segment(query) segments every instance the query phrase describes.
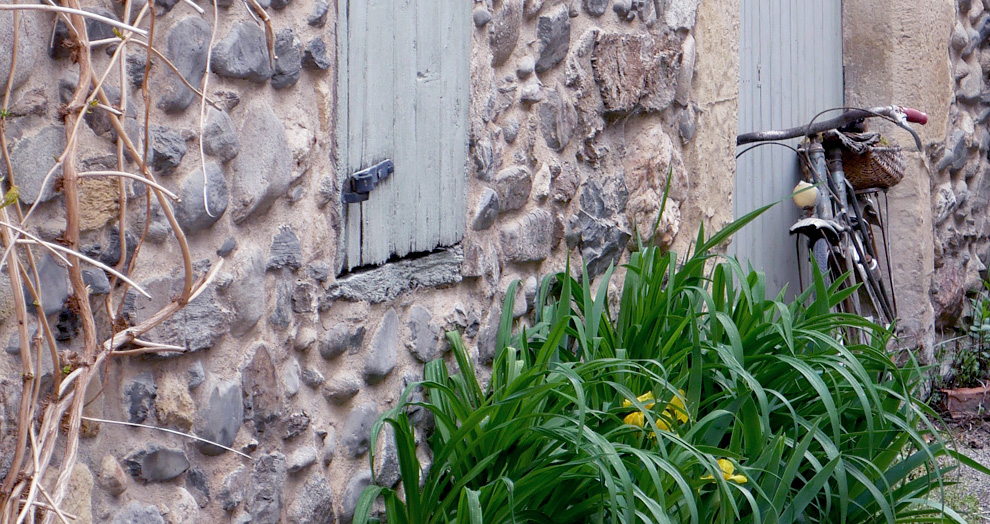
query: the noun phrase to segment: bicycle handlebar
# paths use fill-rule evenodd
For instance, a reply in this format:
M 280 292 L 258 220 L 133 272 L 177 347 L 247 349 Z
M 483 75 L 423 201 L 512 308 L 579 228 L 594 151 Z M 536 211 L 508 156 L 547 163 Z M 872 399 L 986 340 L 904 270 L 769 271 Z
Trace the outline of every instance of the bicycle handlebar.
M 923 112 L 915 109 L 898 106 L 886 106 L 867 109 L 851 109 L 834 118 L 788 129 L 780 130 L 744 133 L 737 136 L 737 146 L 755 142 L 784 140 L 797 137 L 815 135 L 833 129 L 838 129 L 857 120 L 881 116 L 887 117 L 897 125 L 911 133 L 920 152 L 922 143 L 918 134 L 906 123 L 910 122 L 924 125 L 928 119 L 927 115 Z
M 928 119 L 928 115 L 921 111 L 911 108 L 901 107 L 902 112 L 905 114 L 907 121 L 913 123 L 917 123 L 923 125 L 927 124 Z

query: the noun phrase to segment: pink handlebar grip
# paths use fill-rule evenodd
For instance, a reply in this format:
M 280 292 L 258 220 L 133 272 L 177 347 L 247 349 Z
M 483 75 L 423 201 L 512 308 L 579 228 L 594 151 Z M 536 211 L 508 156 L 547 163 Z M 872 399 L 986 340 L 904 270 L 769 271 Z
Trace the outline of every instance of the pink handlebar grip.
M 904 113 L 908 121 L 913 123 L 917 123 L 923 125 L 927 123 L 928 119 L 928 115 L 921 111 L 912 108 L 902 107 L 900 108 Z

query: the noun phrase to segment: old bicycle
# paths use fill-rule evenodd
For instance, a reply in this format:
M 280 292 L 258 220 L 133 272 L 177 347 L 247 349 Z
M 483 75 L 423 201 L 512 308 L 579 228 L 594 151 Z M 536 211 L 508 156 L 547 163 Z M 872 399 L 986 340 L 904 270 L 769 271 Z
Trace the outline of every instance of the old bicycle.
M 794 196 L 795 203 L 806 209 L 806 215 L 791 226 L 790 232 L 806 239 L 810 258 L 829 280 L 854 289 L 838 306 L 843 311 L 858 314 L 886 327 L 896 320 L 896 304 L 889 261 L 890 255 L 886 232 L 885 213 L 881 212 L 878 196 L 900 180 L 904 169 L 899 147 L 889 145 L 878 133 L 866 131 L 866 120 L 872 118 L 883 118 L 908 131 L 913 136 L 917 149 L 921 149 L 920 136 L 907 124 L 914 123 L 925 125 L 928 116 L 919 110 L 898 106 L 887 106 L 867 109 L 846 109 L 839 116 L 788 129 L 738 134 L 737 146 L 755 143 L 772 143 L 804 136 L 805 140 L 796 150 L 805 172 L 803 183 L 799 183 Z M 740 156 L 756 145 L 739 152 Z

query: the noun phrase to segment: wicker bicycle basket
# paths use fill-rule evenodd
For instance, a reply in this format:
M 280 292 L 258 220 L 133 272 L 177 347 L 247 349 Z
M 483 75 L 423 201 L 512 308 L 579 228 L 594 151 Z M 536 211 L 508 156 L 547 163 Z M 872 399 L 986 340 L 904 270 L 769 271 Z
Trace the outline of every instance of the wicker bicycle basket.
M 865 153 L 860 154 L 844 149 L 842 158 L 845 175 L 854 189 L 869 189 L 873 188 L 884 189 L 890 188 L 900 182 L 904 175 L 905 169 L 902 151 L 899 146 L 870 146 Z

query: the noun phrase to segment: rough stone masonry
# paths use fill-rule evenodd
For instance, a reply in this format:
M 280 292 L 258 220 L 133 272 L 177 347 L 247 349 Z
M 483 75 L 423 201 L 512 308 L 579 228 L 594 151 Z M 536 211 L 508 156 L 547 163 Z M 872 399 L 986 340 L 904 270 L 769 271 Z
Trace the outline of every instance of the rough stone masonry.
M 68 499 L 78 522 L 148 523 L 239 522 L 350 522 L 360 490 L 371 483 L 393 486 L 400 480 L 393 441 L 370 442 L 370 427 L 408 384 L 421 379 L 423 363 L 447 354 L 444 331 L 460 331 L 480 364 L 490 363 L 504 293 L 512 280 L 523 280 L 512 314 L 524 323 L 535 306 L 538 277 L 564 269 L 568 257 L 586 262 L 592 277 L 623 261 L 634 236 L 683 250 L 699 223 L 718 228 L 732 211 L 699 195 L 728 199 L 732 187 L 737 81 L 738 3 L 708 0 L 476 0 L 463 28 L 471 31 L 469 160 L 464 239 L 445 249 L 344 275 L 336 273 L 342 209 L 336 147 L 337 25 L 349 0 L 259 0 L 272 22 L 272 58 L 265 29 L 238 1 L 196 2 L 206 14 L 176 0 L 155 0 L 154 57 L 132 44 L 105 82 L 129 138 L 144 149 L 158 182 L 180 197 L 173 209 L 189 240 L 197 275 L 224 262 L 213 286 L 147 336 L 184 352 L 111 359 L 102 390 L 86 408 L 89 415 L 195 433 L 211 444 L 147 429 L 87 423 Z M 42 239 L 57 240 L 65 228 L 61 185 L 45 176 L 66 144 L 59 111 L 79 80 L 66 27 L 52 13 L 22 12 L 6 134 L 14 173 L 8 173 L 25 205 L 39 204 L 27 228 Z M 134 259 L 130 276 L 151 292 L 151 299 L 123 290 L 96 266 L 84 269 L 103 337 L 111 333 L 106 301 L 121 308 L 123 323 L 140 323 L 177 294 L 182 283 L 177 244 L 162 209 L 138 183 L 125 182 L 126 203 L 119 198 L 117 180 L 86 178 L 82 185 L 84 253 L 111 266 Z M 0 369 L 0 476 L 11 468 L 8 450 L 15 431 L 20 368 L 11 289 L 5 273 L 0 284 L 0 334 L 9 341 Z M 58 334 L 59 351 L 72 351 L 82 344 L 62 262 L 46 254 L 37 268 L 45 313 Z M 117 171 L 116 138 L 103 106 L 90 109 L 77 135 L 80 170 Z M 90 20 L 94 68 L 102 73 L 116 48 L 113 28 Z M 982 181 L 978 172 L 946 187 L 945 220 L 957 221 L 966 200 L 958 186 Z M 956 159 L 987 149 L 964 138 L 947 147 L 946 173 L 956 169 Z M 119 21 L 124 5 L 112 0 L 85 0 L 83 8 Z M 13 49 L 13 18 L 0 11 L 0 49 Z M 987 24 L 961 20 L 962 53 Z M 12 55 L 0 51 L 0 86 L 8 81 Z M 981 79 L 979 59 L 971 59 L 968 74 Z M 368 450 L 380 448 L 374 472 L 369 469 Z M 659 201 L 671 175 L 668 209 Z M 430 426 L 427 417 L 417 417 L 421 434 Z M 187 84 L 207 91 L 208 105 Z M 973 123 L 984 118 L 966 109 Z

